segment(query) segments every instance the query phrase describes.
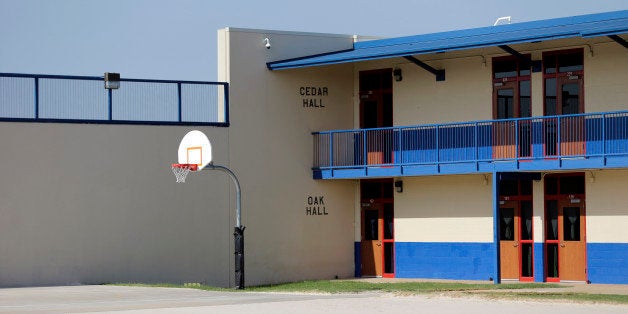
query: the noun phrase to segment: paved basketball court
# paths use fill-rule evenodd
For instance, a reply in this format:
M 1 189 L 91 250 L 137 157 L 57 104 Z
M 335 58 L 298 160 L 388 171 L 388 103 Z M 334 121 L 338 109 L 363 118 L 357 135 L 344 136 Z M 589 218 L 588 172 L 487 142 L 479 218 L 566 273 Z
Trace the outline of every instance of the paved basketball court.
M 271 293 L 227 292 L 213 292 L 187 289 L 101 286 L 70 286 L 68 287 L 48 287 L 0 289 L 0 313 L 75 313 L 98 312 L 127 313 L 294 313 L 379 313 L 383 312 L 402 313 L 420 312 L 425 313 L 501 313 L 507 308 L 509 314 L 524 313 L 543 313 L 547 312 L 576 314 L 583 313 L 628 313 L 628 306 L 612 305 L 581 304 L 568 302 L 489 300 L 482 298 L 439 296 L 435 295 L 401 296 L 383 293 L 339 294 L 303 294 Z

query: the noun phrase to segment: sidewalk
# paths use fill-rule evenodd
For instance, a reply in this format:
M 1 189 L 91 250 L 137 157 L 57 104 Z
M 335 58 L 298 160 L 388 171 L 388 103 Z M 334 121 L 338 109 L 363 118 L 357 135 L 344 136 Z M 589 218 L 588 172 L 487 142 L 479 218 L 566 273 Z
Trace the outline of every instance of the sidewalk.
M 519 289 L 515 291 L 556 292 L 586 293 L 589 294 L 605 294 L 628 295 L 628 285 L 614 284 L 590 284 L 574 282 L 575 283 L 557 283 L 562 287 L 558 288 Z M 395 278 L 356 278 L 347 280 L 363 281 L 377 283 L 411 282 L 450 282 L 476 284 L 491 284 L 494 282 L 488 281 L 456 280 L 430 279 L 417 279 Z M 494 292 L 505 291 L 513 291 L 511 290 L 490 290 Z M 508 283 L 518 284 L 520 282 L 503 282 Z

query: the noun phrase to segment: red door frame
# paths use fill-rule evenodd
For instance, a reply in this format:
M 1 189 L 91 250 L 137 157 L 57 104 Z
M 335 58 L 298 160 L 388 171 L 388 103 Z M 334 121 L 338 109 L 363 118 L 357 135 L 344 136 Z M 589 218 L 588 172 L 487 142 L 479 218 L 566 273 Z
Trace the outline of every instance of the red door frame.
M 557 203 L 557 207 L 558 215 L 560 215 L 560 201 L 567 199 L 576 198 L 580 199 L 583 203 L 581 216 L 584 232 L 585 249 L 584 252 L 584 261 L 585 269 L 588 269 L 587 259 L 586 240 L 587 229 L 586 220 L 586 185 L 585 188 L 585 193 L 581 194 L 560 194 L 560 177 L 575 177 L 579 176 L 584 177 L 584 173 L 559 173 L 555 174 L 547 175 L 557 179 L 556 183 L 557 194 L 547 194 L 547 193 L 544 181 L 544 215 L 543 224 L 545 231 L 545 237 L 543 245 L 544 255 L 544 278 L 546 282 L 561 282 L 560 273 L 560 250 L 557 250 L 557 254 L 556 258 L 557 262 L 557 277 L 547 277 L 548 263 L 548 244 L 555 244 L 560 247 L 560 237 L 561 229 L 563 229 L 557 221 L 558 235 L 556 240 L 547 240 L 547 228 L 546 228 L 548 214 L 547 201 L 550 200 L 555 200 Z M 588 281 L 588 271 L 587 273 L 587 283 Z
M 524 201 L 533 201 L 533 195 L 522 195 L 522 189 L 521 184 L 522 180 L 518 180 L 518 194 L 510 196 L 499 196 L 500 201 L 516 201 L 518 204 L 518 209 L 514 214 L 520 218 L 518 220 L 519 224 L 516 228 L 518 232 L 517 238 L 519 243 L 518 247 L 519 259 L 518 257 L 519 267 L 519 281 L 526 282 L 534 282 L 534 225 L 532 222 L 531 235 L 531 240 L 522 240 L 521 215 L 522 208 L 521 203 Z M 532 252 L 532 277 L 522 277 L 522 250 L 523 244 L 531 244 Z
M 393 179 L 376 179 L 372 180 L 361 180 L 361 189 L 360 202 L 361 204 L 367 202 L 373 204 L 379 204 L 383 205 L 379 211 L 378 228 L 382 232 L 379 232 L 382 244 L 380 248 L 381 252 L 381 268 L 382 277 L 387 278 L 394 278 L 396 270 L 395 257 L 396 251 L 394 233 L 395 235 L 394 220 L 394 188 Z M 380 192 L 381 198 L 369 198 L 362 195 L 363 187 L 362 183 L 388 183 L 390 184 L 381 184 L 381 190 Z M 385 239 L 385 228 L 384 224 L 385 206 L 387 204 L 391 204 L 393 213 L 392 212 L 393 221 L 391 233 L 392 233 L 392 239 Z M 393 273 L 386 273 L 385 264 L 386 260 L 385 247 L 385 243 L 391 243 L 393 247 L 392 253 Z M 361 219 L 360 226 L 363 227 L 364 211 L 361 207 L 360 209 L 361 213 Z M 386 197 L 385 190 L 388 186 L 390 189 L 390 197 Z M 361 255 L 359 259 L 363 259 Z M 361 234 L 364 232 L 361 229 Z

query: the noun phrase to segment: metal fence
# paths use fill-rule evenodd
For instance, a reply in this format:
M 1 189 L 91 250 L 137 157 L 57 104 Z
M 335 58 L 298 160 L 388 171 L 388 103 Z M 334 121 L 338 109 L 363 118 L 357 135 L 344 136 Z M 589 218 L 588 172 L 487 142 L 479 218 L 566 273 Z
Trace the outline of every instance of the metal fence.
M 612 112 L 482 121 L 354 130 L 325 131 L 313 133 L 314 141 L 314 168 L 344 168 L 370 166 L 411 165 L 508 160 L 528 160 L 565 157 L 592 157 L 620 155 L 628 155 L 628 111 Z
M 62 76 L 0 73 L 0 121 L 49 122 L 92 123 L 153 124 L 198 125 L 229 126 L 229 99 L 228 84 L 221 82 L 175 81 L 159 80 L 121 79 L 119 90 L 104 89 L 104 81 L 102 77 Z

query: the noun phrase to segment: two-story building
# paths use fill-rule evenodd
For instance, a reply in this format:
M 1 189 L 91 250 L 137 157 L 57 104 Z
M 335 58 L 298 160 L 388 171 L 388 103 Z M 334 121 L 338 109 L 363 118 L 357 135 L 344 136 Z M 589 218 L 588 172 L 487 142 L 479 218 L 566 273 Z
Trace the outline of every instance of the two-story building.
M 0 74 L 0 270 L 0 286 L 45 285 L 112 282 L 194 282 L 233 287 L 233 257 L 234 191 L 228 178 L 210 170 L 191 174 L 184 186 L 176 183 L 170 171 L 181 137 L 192 128 L 203 131 L 211 140 L 215 164 L 227 165 L 237 174 L 242 188 L 242 222 L 245 227 L 246 285 L 303 280 L 378 276 L 404 278 L 628 283 L 628 11 L 614 12 L 386 39 L 356 36 L 227 28 L 218 31 L 218 77 L 221 83 L 121 79 L 119 89 L 105 89 L 101 78 Z
M 232 137 L 234 142 L 256 141 L 263 155 L 274 155 L 265 167 L 271 167 L 269 177 L 277 177 L 279 190 L 296 191 L 308 185 L 307 192 L 325 198 L 330 222 L 350 202 L 354 219 L 341 228 L 354 230 L 354 276 L 537 281 L 576 281 L 602 283 L 628 283 L 628 199 L 625 192 L 628 186 L 628 42 L 628 11 L 589 15 L 386 39 L 231 29 L 221 30 L 224 78 L 231 83 L 234 112 L 249 111 L 257 118 L 256 133 Z M 307 245 L 321 239 L 305 230 L 302 246 L 308 251 L 337 241 Z M 311 160 L 313 182 L 306 180 L 304 170 Z M 295 223 L 280 213 L 274 219 L 296 227 Z M 290 202 L 290 196 L 278 194 L 278 201 Z M 290 238 L 298 230 L 292 230 L 285 235 Z

